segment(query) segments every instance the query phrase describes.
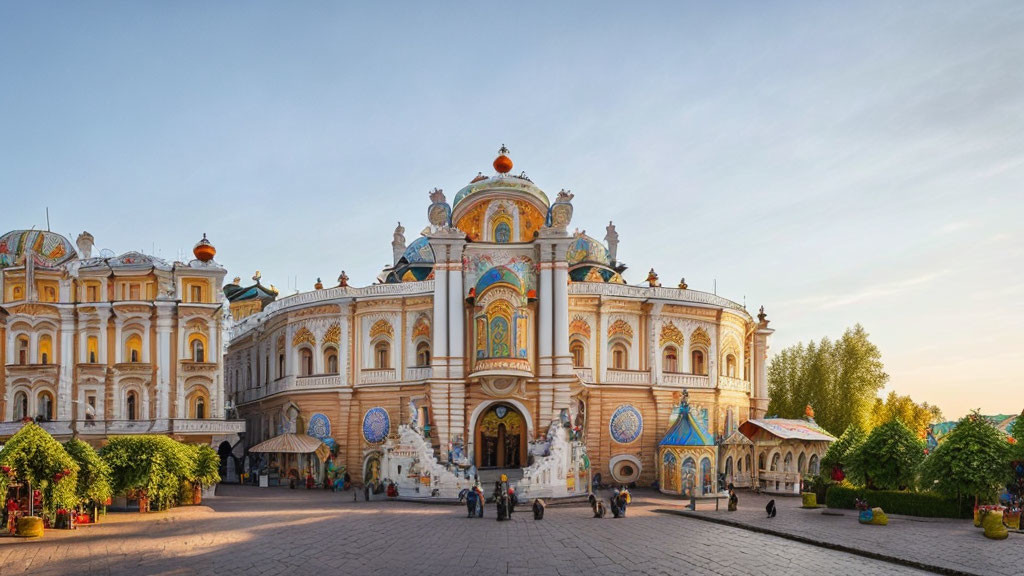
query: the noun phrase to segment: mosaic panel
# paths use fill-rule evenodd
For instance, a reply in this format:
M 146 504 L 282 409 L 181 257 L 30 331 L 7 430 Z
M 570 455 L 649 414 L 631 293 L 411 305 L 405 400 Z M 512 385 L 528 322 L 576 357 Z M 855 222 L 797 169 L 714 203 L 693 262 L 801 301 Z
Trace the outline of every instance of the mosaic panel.
M 385 440 L 390 431 L 390 419 L 386 409 L 379 407 L 374 407 L 367 411 L 364 416 L 362 427 L 363 435 L 366 441 L 370 443 L 379 443 Z
M 641 434 L 643 427 L 643 420 L 639 411 L 632 405 L 626 404 L 618 407 L 613 414 L 609 422 L 609 430 L 612 437 L 616 442 L 626 444 L 635 441 Z

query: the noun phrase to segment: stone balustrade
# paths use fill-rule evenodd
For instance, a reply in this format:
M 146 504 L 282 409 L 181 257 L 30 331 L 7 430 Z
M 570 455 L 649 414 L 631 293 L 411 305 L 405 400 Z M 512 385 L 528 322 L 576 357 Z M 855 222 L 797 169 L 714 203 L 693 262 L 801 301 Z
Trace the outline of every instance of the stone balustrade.
M 593 370 L 590 368 L 577 367 L 573 369 L 577 375 L 583 382 L 590 383 L 594 383 L 593 374 Z
M 394 369 L 365 369 L 360 372 L 359 379 L 359 384 L 373 384 L 393 382 L 397 381 L 397 371 Z
M 719 389 L 746 392 L 750 392 L 750 382 L 741 379 L 719 375 L 717 379 L 717 384 Z
M 605 382 L 612 384 L 651 384 L 650 371 L 628 370 L 609 369 L 606 371 Z
M 661 375 L 661 380 L 662 384 L 670 386 L 676 386 L 688 388 L 711 388 L 711 384 L 709 376 L 705 375 L 682 373 L 674 373 L 666 372 Z

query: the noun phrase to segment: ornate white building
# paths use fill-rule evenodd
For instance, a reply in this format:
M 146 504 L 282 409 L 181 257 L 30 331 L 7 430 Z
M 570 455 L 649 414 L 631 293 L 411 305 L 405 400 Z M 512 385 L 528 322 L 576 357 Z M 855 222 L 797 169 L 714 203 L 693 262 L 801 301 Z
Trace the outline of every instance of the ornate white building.
M 627 285 L 622 275 L 626 268 L 617 258 L 618 235 L 610 222 L 604 243 L 571 229 L 573 193 L 562 190 L 553 201 L 525 175 L 511 175 L 512 163 L 503 147 L 490 177 L 481 174 L 456 193 L 450 205 L 441 189 L 430 192 L 429 229 L 407 245 L 402 225 L 395 230 L 392 246 L 394 262 L 373 285 L 352 288 L 343 272 L 338 285 L 277 299 L 232 327 L 225 367 L 228 394 L 247 423 L 249 446 L 296 428 L 335 442 L 339 458 L 356 480 L 379 479 L 382 447 L 396 442 L 398 425 L 415 422 L 425 430 L 441 462 L 465 458 L 480 468 L 519 468 L 540 458 L 531 442 L 544 439 L 554 421 L 586 446 L 592 474 L 601 474 L 604 481 L 649 483 L 658 478 L 658 443 L 670 426 L 684 389 L 695 417 L 716 437 L 728 436 L 749 418 L 762 416 L 767 406 L 765 362 L 770 329 L 763 313 L 755 320 L 739 303 L 685 286 L 662 287 L 652 269 L 643 285 Z M 558 469 L 564 484 L 578 483 L 578 471 Z
M 93 255 L 93 236 L 86 232 L 78 236 L 77 248 L 65 237 L 48 231 L 16 230 L 0 236 L 0 355 L 5 359 L 0 370 L 0 440 L 14 434 L 25 419 L 34 419 L 58 439 L 75 435 L 99 445 L 109 434 L 166 433 L 194 442 L 235 443 L 245 423 L 225 420 L 222 372 L 222 286 L 225 270 L 212 259 L 215 251 L 205 237 L 195 246 L 195 261 L 171 263 L 133 251 L 116 256 L 108 251 Z

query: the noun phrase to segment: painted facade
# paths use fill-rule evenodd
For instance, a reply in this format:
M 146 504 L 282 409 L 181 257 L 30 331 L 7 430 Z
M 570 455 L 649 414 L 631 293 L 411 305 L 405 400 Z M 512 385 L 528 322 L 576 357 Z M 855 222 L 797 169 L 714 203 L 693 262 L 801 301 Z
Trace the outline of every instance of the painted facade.
M 427 207 L 428 229 L 408 245 L 400 223 L 392 241 L 393 264 L 381 272 L 376 285 L 352 287 L 343 272 L 337 285 L 276 299 L 232 326 L 225 366 L 227 394 L 247 423 L 246 444 L 254 445 L 320 415 L 327 420 L 341 461 L 357 482 L 379 473 L 385 435 L 397 439 L 401 427 L 415 423 L 423 431 L 441 463 L 466 458 L 479 467 L 525 467 L 537 459 L 532 444 L 550 434 L 552 422 L 568 432 L 565 451 L 576 453 L 575 441 L 585 445 L 591 475 L 600 474 L 603 482 L 654 482 L 659 470 L 658 444 L 668 429 L 682 392 L 688 391 L 690 408 L 710 435 L 725 438 L 749 418 L 763 416 L 768 403 L 765 366 L 770 329 L 763 313 L 755 319 L 739 303 L 685 286 L 662 287 L 653 269 L 642 285 L 627 285 L 624 264 L 617 260 L 618 234 L 610 222 L 604 243 L 571 228 L 573 194 L 562 189 L 553 200 L 526 176 L 510 174 L 512 163 L 503 149 L 492 176 L 478 175 L 449 201 L 442 190 L 432 190 Z M 298 413 L 298 424 L 288 419 L 288 413 Z
M 99 445 L 109 434 L 166 433 L 194 442 L 236 443 L 244 423 L 225 421 L 222 372 L 222 286 L 225 270 L 213 260 L 214 248 L 205 238 L 196 245 L 194 261 L 170 263 L 138 252 L 93 254 L 93 236 L 86 232 L 77 237 L 77 247 L 61 235 L 47 231 L 17 230 L 0 236 L 0 356 L 5 360 L 0 368 L 0 441 L 14 434 L 26 418 L 35 420 L 60 440 L 75 435 Z

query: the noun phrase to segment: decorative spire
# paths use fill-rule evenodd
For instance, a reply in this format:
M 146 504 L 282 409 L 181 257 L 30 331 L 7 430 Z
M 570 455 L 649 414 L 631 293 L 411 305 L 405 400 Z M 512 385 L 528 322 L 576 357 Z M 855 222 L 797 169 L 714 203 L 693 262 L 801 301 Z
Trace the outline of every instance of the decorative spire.
M 680 279 L 680 281 L 677 287 L 681 290 L 686 290 L 688 289 L 688 285 L 685 280 L 685 277 L 684 277 Z
M 513 164 L 512 160 L 507 156 L 510 152 L 504 144 L 500 148 L 498 157 L 494 160 L 493 165 L 494 169 L 499 173 L 506 174 L 511 171 Z
M 805 415 L 808 420 L 813 420 L 814 418 L 814 411 L 811 405 L 807 404 L 805 408 Z
M 760 327 L 764 328 L 767 327 L 770 321 L 768 320 L 764 308 L 763 304 L 759 310 L 757 317 L 759 321 Z
M 394 232 L 392 244 L 393 250 L 393 263 L 397 264 L 399 260 L 403 255 L 406 248 L 406 239 L 404 235 L 405 228 L 398 222 Z
M 259 283 L 262 276 L 261 277 L 261 273 L 258 269 L 253 276 L 252 275 L 252 279 L 256 282 Z
M 349 278 L 345 272 L 346 271 L 342 271 L 338 278 L 339 286 L 340 287 L 344 288 L 348 287 Z

